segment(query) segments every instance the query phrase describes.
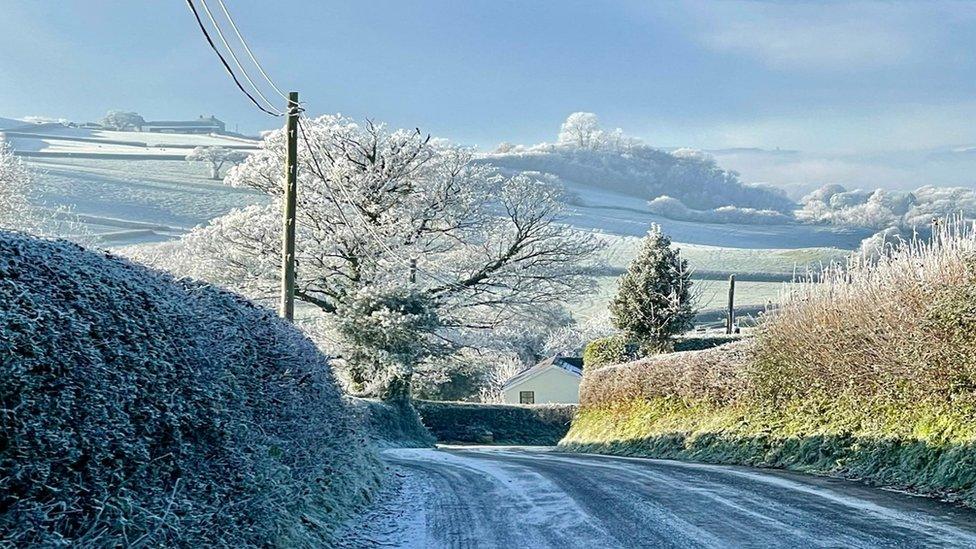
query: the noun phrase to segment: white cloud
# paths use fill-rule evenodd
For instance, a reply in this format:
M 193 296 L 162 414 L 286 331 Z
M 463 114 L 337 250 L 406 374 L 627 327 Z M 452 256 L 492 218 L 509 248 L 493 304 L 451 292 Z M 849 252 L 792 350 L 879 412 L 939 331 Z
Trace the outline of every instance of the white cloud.
M 720 122 L 699 128 L 696 133 L 697 141 L 688 145 L 703 148 L 756 147 L 794 149 L 835 153 L 930 149 L 976 143 L 976 129 L 971 122 L 976 116 L 976 101 L 944 104 L 928 104 L 918 103 L 884 104 L 860 107 L 811 109 L 799 114 L 794 113 L 744 120 Z
M 925 9 L 918 6 L 888 3 L 822 4 L 781 4 L 762 2 L 735 2 L 709 5 L 704 11 L 703 27 L 699 35 L 700 42 L 713 50 L 752 57 L 773 68 L 824 71 L 847 71 L 890 66 L 920 60 L 932 44 L 932 35 L 918 19 L 923 18 Z

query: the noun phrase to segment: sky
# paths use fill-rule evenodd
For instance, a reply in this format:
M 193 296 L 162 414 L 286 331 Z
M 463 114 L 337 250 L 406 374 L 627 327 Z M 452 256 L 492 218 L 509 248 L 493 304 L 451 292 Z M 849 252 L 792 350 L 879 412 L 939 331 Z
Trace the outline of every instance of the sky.
M 724 2 L 437 0 L 293 0 L 287 3 L 252 0 L 224 0 L 255 53 L 281 88 L 298 90 L 312 114 L 340 112 L 358 119 L 369 117 L 399 127 L 413 127 L 466 144 L 489 148 L 502 141 L 527 144 L 554 140 L 560 122 L 573 111 L 597 112 L 606 127 L 620 127 L 656 146 L 719 149 L 743 147 L 796 150 L 821 158 L 868 158 L 882 153 L 950 148 L 976 144 L 976 2 Z M 277 126 L 279 121 L 257 111 L 237 90 L 206 45 L 184 1 L 177 0 L 0 0 L 0 117 L 44 116 L 95 121 L 111 109 L 135 110 L 149 119 L 178 119 L 211 113 L 246 133 Z

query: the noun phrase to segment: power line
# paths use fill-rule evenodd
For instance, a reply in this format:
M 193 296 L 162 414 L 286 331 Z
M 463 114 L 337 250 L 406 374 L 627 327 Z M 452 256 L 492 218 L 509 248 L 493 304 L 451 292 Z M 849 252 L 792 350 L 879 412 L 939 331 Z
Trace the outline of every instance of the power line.
M 367 234 L 400 264 L 405 266 L 410 267 L 409 261 L 405 260 L 393 251 L 372 228 L 352 199 L 352 193 L 337 179 L 335 183 L 344 197 L 362 223 Z M 302 138 L 316 167 L 319 176 L 325 184 L 336 205 L 340 215 L 347 226 L 352 227 L 332 189 L 316 156 L 311 142 L 308 137 L 303 124 L 300 119 L 299 126 Z M 450 283 L 439 279 L 431 273 L 425 273 L 431 278 L 445 284 Z
M 242 35 L 229 11 L 225 5 L 223 0 L 217 0 L 235 33 L 245 50 L 251 60 L 278 95 L 287 101 L 289 99 L 284 93 L 274 82 L 268 75 L 256 58 Z
M 337 179 L 335 183 L 344 197 L 362 223 L 365 231 L 398 263 L 409 268 L 416 268 L 419 272 L 440 283 L 449 287 L 465 290 L 470 288 L 449 280 L 442 278 L 438 275 L 414 265 L 397 254 L 373 229 L 371 225 L 356 205 L 351 192 Z M 341 216 L 348 226 L 351 226 L 335 196 L 314 153 L 313 147 L 305 131 L 304 125 L 300 120 L 299 125 L 302 137 L 305 142 L 320 177 L 325 184 L 338 208 Z M 308 120 L 307 115 L 302 115 Z M 489 293 L 493 293 L 485 289 Z
M 217 55 L 227 72 L 232 78 L 234 82 L 237 86 L 258 109 L 272 116 L 278 117 L 284 114 L 270 111 L 260 104 L 251 93 L 246 90 L 223 55 L 217 47 L 206 28 L 195 5 L 192 0 L 186 0 L 186 1 L 210 47 Z
M 395 261 L 411 269 L 415 269 L 448 288 L 455 288 L 461 290 L 472 290 L 473 288 L 445 279 L 402 258 L 375 232 L 351 197 L 352 193 L 345 188 L 341 181 L 335 181 L 340 191 L 362 222 L 365 230 Z M 208 32 L 192 0 L 186 1 L 208 43 L 238 87 L 258 109 L 270 115 L 278 117 L 287 114 L 276 110 L 272 111 L 267 109 L 259 103 L 251 93 L 246 90 Z M 257 60 L 230 14 L 223 0 L 218 0 L 219 5 L 251 60 L 265 79 L 279 95 L 288 100 Z M 220 26 L 204 0 L 200 0 L 219 37 L 248 82 L 265 102 L 273 106 L 250 77 L 221 30 Z M 328 183 L 305 130 L 304 125 L 299 117 L 298 124 L 300 134 L 318 171 L 335 203 L 340 216 L 349 228 L 353 226 L 345 215 L 339 200 Z M 511 314 L 524 318 L 531 318 L 514 309 L 508 309 Z M 480 290 L 491 295 L 500 295 L 487 288 L 480 288 Z M 299 116 L 309 119 L 302 108 Z
M 254 82 L 240 61 L 237 55 L 224 35 L 220 25 L 209 8 L 206 0 L 200 0 L 203 7 L 215 29 L 221 41 L 246 80 L 261 99 L 263 99 L 270 109 L 280 116 L 283 113 L 275 108 L 273 103 L 264 95 L 260 89 Z

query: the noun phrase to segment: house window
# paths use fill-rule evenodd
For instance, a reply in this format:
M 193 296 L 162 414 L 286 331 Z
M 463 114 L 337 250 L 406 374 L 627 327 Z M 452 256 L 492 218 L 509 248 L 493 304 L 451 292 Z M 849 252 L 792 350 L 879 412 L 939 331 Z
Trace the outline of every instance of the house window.
M 519 400 L 520 404 L 534 404 L 535 402 L 534 391 L 519 391 Z

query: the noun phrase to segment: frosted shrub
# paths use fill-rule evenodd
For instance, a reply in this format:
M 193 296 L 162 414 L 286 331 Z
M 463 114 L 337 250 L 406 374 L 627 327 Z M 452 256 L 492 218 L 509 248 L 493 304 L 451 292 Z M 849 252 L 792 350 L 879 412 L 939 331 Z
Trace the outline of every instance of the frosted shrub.
M 240 297 L 201 283 L 178 280 L 123 260 L 90 252 L 65 242 L 51 242 L 0 232 L 0 393 L 4 410 L 0 417 L 0 546 L 185 547 L 328 546 L 330 532 L 343 512 L 363 500 L 375 483 L 375 464 L 363 428 L 353 423 L 331 376 L 326 358 L 294 328 Z
M 557 355 L 575 357 L 582 356 L 583 350 L 590 341 L 612 335 L 617 331 L 613 326 L 610 319 L 609 312 L 603 312 L 578 322 L 559 327 L 549 332 L 543 347 L 543 354 L 547 356 Z
M 0 229 L 19 230 L 29 232 L 38 229 L 36 217 L 31 215 L 33 208 L 31 200 L 35 193 L 33 185 L 33 176 L 28 168 L 20 158 L 16 157 L 8 144 L 0 136 Z
M 759 361 L 765 375 L 759 379 L 761 392 L 782 401 L 810 392 L 869 394 L 885 391 L 904 399 L 948 398 L 954 387 L 976 387 L 976 339 L 976 295 L 971 291 L 976 283 L 976 233 L 973 226 L 954 218 L 938 224 L 931 240 L 914 239 L 888 247 L 883 254 L 853 256 L 846 265 L 835 265 L 813 280 L 789 286 L 778 311 L 761 327 Z

